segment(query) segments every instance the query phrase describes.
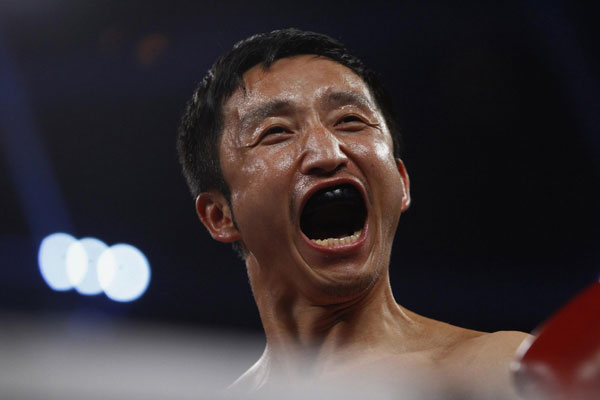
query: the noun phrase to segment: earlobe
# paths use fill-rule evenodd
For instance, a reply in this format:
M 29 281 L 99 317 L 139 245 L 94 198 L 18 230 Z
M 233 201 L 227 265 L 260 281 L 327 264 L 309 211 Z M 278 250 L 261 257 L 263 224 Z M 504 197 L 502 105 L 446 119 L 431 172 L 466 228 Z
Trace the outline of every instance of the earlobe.
M 229 203 L 220 192 L 213 191 L 201 193 L 197 198 L 195 203 L 197 215 L 201 221 L 215 240 L 228 243 L 237 241 L 242 237 L 234 223 L 231 209 Z
M 409 207 L 411 203 L 410 190 L 410 180 L 405 166 L 402 160 L 399 158 L 395 161 L 397 161 L 397 166 L 403 185 L 402 209 L 402 212 L 406 211 Z

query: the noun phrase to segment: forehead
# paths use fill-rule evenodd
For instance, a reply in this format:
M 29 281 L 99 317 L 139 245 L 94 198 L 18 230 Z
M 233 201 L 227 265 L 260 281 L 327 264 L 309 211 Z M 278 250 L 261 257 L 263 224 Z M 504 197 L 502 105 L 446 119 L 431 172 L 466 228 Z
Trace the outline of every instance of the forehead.
M 253 67 L 243 74 L 244 88 L 239 87 L 224 105 L 224 115 L 226 121 L 232 118 L 237 119 L 246 112 L 265 102 L 275 99 L 288 100 L 300 104 L 306 104 L 319 98 L 330 92 L 336 91 L 357 92 L 374 104 L 367 86 L 361 78 L 348 68 L 336 62 L 326 58 L 313 55 L 302 55 L 277 60 L 267 69 L 261 64 Z

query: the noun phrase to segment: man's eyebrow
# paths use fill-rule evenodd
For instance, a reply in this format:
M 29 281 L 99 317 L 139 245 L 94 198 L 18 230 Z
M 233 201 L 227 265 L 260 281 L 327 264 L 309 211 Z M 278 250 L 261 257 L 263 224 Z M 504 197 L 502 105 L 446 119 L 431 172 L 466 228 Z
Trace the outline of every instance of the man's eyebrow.
M 336 91 L 334 92 L 328 93 L 325 97 L 324 101 L 333 105 L 338 106 L 351 104 L 371 110 L 375 110 L 377 108 L 372 103 L 366 96 L 361 93 L 356 92 L 352 91 Z
M 290 110 L 293 106 L 289 100 L 275 99 L 267 102 L 249 111 L 241 117 L 240 126 L 242 131 L 243 131 L 250 127 L 271 116 L 284 113 Z

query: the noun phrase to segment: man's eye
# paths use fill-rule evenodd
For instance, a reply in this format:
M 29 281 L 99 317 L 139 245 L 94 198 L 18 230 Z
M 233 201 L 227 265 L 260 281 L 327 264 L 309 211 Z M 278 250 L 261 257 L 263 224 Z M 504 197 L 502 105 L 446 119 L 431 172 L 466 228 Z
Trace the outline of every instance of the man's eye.
M 264 136 L 272 134 L 282 133 L 286 133 L 287 131 L 286 129 L 280 126 L 273 126 L 275 127 L 271 127 L 266 130 L 263 135 Z
M 290 130 L 282 126 L 274 126 L 266 129 L 262 134 L 259 140 L 260 143 L 265 144 L 274 144 L 286 140 L 291 132 Z
M 338 125 L 340 123 L 359 122 L 364 122 L 360 118 L 354 115 L 349 115 L 342 118 L 338 121 Z
M 341 118 L 336 122 L 336 126 L 341 129 L 350 130 L 358 130 L 363 129 L 365 124 L 367 124 L 362 118 L 355 115 L 348 115 Z

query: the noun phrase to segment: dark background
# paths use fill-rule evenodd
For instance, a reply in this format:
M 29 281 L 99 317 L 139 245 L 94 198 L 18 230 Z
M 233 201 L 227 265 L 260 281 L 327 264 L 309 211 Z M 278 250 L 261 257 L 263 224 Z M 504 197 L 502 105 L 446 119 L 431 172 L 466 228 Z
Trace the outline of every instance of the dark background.
M 410 173 L 413 204 L 400 223 L 391 264 L 392 287 L 398 301 L 417 313 L 479 330 L 513 329 L 530 331 L 562 304 L 597 278 L 600 271 L 599 229 L 600 163 L 599 10 L 573 1 L 465 2 L 400 2 L 396 3 L 304 1 L 291 5 L 262 2 L 69 1 L 7 0 L 0 2 L 0 266 L 0 310 L 35 316 L 52 312 L 251 332 L 261 329 L 243 265 L 228 247 L 212 241 L 196 218 L 192 200 L 178 166 L 175 148 L 176 128 L 185 103 L 213 61 L 238 40 L 255 33 L 291 26 L 326 33 L 342 41 L 379 73 L 394 96 L 405 137 L 404 160 Z M 37 252 L 42 237 L 61 230 L 77 237 L 94 236 L 110 244 L 128 242 L 143 250 L 150 262 L 153 277 L 145 295 L 133 303 L 114 303 L 102 295 L 87 298 L 72 292 L 54 292 L 46 286 L 38 271 Z

